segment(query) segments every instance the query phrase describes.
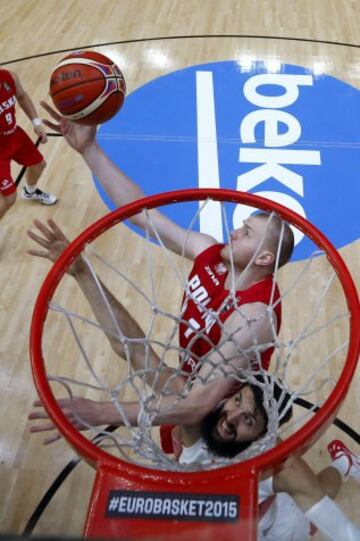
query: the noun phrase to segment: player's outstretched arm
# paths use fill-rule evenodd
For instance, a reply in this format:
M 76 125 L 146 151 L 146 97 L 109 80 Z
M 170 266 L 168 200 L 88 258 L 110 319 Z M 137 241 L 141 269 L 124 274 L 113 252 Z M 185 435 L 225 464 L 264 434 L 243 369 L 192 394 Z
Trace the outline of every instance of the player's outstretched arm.
M 153 425 L 170 424 L 181 425 L 185 427 L 189 426 L 189 441 L 197 440 L 199 431 L 197 426 L 196 436 L 194 436 L 194 426 L 202 421 L 205 416 L 215 407 L 228 391 L 234 380 L 228 377 L 218 378 L 205 384 L 195 382 L 190 390 L 186 393 L 181 394 L 185 387 L 184 380 L 178 375 L 171 383 L 175 387 L 172 394 L 153 399 L 153 405 L 148 404 Z M 107 424 L 112 424 L 120 426 L 124 425 L 124 419 L 112 402 L 98 402 L 78 397 L 58 400 L 58 403 L 71 422 L 80 430 L 84 430 L 92 426 Z M 29 420 L 45 420 L 45 422 L 31 428 L 31 432 L 51 432 L 53 435 L 46 439 L 44 443 L 50 443 L 60 437 L 58 433 L 53 431 L 57 429 L 48 418 L 46 411 L 42 407 L 41 401 L 37 401 L 34 405 L 38 408 L 29 415 Z M 139 421 L 139 415 L 142 410 L 140 402 L 121 402 L 121 409 L 130 425 L 137 426 Z M 170 391 L 170 382 L 167 386 L 167 391 Z
M 32 121 L 36 135 L 40 138 L 42 143 L 46 143 L 48 139 L 46 133 L 45 128 L 39 118 L 35 107 L 30 97 L 23 87 L 18 76 L 13 72 L 11 74 L 14 79 L 16 88 L 16 97 L 19 104 L 29 119 Z
M 66 119 L 59 114 L 45 102 L 40 103 L 54 121 L 44 120 L 45 125 L 62 134 L 69 144 L 73 148 L 81 154 L 91 171 L 98 179 L 111 200 L 119 207 L 136 200 L 143 198 L 145 194 L 139 185 L 132 181 L 103 151 L 96 141 L 96 128 L 76 124 Z M 150 214 L 153 223 L 164 244 L 175 253 L 182 254 L 191 259 L 195 257 L 209 246 L 215 243 L 215 239 L 207 235 L 196 232 L 189 233 L 157 210 L 152 210 Z M 145 214 L 141 213 L 132 219 L 133 223 L 144 229 L 147 225 Z M 152 237 L 157 237 L 151 232 Z
M 180 376 L 176 377 L 173 370 L 162 363 L 162 369 L 158 370 L 161 361 L 151 347 L 147 349 L 147 354 L 142 342 L 138 343 L 127 342 L 129 356 L 126 353 L 122 337 L 144 339 L 145 335 L 141 328 L 118 299 L 109 291 L 103 283 L 90 269 L 82 257 L 77 257 L 68 270 L 68 273 L 74 277 L 89 303 L 96 318 L 107 337 L 115 353 L 125 359 L 129 359 L 134 370 L 142 370 L 146 367 L 155 369 L 147 376 L 147 383 L 155 386 L 155 390 L 163 388 L 164 384 L 176 389 L 183 386 L 183 380 Z M 43 249 L 29 249 L 28 254 L 55 261 L 69 244 L 68 240 L 54 220 L 49 219 L 47 225 L 35 219 L 34 224 L 36 231 L 28 230 L 27 235 Z M 171 381 L 167 380 L 171 375 Z
M 112 401 L 96 401 L 85 398 L 75 396 L 71 398 L 57 399 L 58 404 L 63 412 L 76 429 L 81 431 L 98 426 L 107 425 L 124 426 L 124 419 L 115 406 Z M 40 400 L 34 401 L 34 410 L 29 414 L 28 419 L 33 422 L 40 422 L 40 424 L 33 424 L 30 428 L 30 433 L 49 433 L 43 443 L 46 445 L 54 442 L 61 438 L 61 435 L 54 424 L 49 417 Z M 199 410 L 200 402 L 196 410 L 191 410 L 187 407 L 177 406 L 174 396 L 164 397 L 162 406 L 166 409 L 170 409 L 174 406 L 172 418 L 174 419 L 179 418 L 183 419 L 184 425 L 189 425 L 188 428 L 184 426 L 188 441 L 187 445 L 190 445 L 199 438 L 199 426 L 195 427 L 196 415 Z M 127 403 L 121 403 L 121 407 L 131 425 L 138 426 L 138 417 L 141 410 L 139 402 Z M 162 424 L 168 421 L 166 417 L 160 414 L 153 424 Z M 186 410 L 186 416 L 180 415 Z
M 79 430 L 86 430 L 92 427 L 104 425 L 108 424 L 122 426 L 122 419 L 112 402 L 101 402 L 79 397 L 58 399 L 58 404 L 73 426 Z M 35 400 L 34 405 L 35 409 L 29 414 L 28 419 L 32 421 L 41 421 L 41 424 L 33 424 L 30 428 L 30 433 L 50 433 L 43 443 L 47 445 L 61 438 L 61 435 L 54 424 L 49 417 L 40 400 Z

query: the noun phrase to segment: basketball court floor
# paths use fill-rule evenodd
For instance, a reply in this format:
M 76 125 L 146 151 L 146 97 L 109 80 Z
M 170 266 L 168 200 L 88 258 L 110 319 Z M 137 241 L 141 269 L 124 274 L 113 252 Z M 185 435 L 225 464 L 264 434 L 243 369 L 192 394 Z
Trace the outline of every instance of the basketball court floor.
M 360 277 L 359 206 L 360 196 L 358 158 L 360 136 L 352 126 L 359 125 L 360 55 L 359 35 L 360 5 L 359 0 L 202 0 L 61 0 L 15 0 L 1 3 L 0 60 L 4 68 L 15 71 L 35 103 L 47 97 L 50 72 L 67 52 L 78 49 L 91 49 L 109 56 L 117 63 L 125 75 L 128 96 L 139 96 L 131 102 L 136 110 L 137 134 L 146 134 L 158 121 L 146 116 L 146 94 L 142 102 L 137 91 L 144 86 L 155 100 L 153 87 L 145 85 L 158 78 L 196 65 L 211 64 L 219 77 L 215 63 L 237 62 L 250 71 L 260 63 L 272 73 L 281 71 L 283 65 L 298 66 L 324 79 L 323 94 L 316 97 L 318 105 L 327 104 L 327 88 L 339 92 L 338 108 L 329 105 L 328 118 L 335 116 L 340 134 L 331 133 L 331 122 L 313 128 L 307 137 L 312 149 L 329 148 L 337 168 L 333 175 L 328 169 L 317 193 L 311 196 L 315 204 L 314 216 L 327 216 L 329 239 L 339 244 L 339 249 L 357 285 Z M 0 224 L 0 262 L 2 285 L 0 300 L 0 372 L 1 376 L 0 461 L 0 532 L 21 534 L 46 491 L 75 456 L 64 440 L 44 447 L 41 435 L 30 435 L 27 416 L 36 397 L 29 361 L 29 329 L 35 298 L 50 265 L 44 260 L 31 257 L 26 252 L 32 245 L 25 233 L 34 219 L 54 218 L 71 238 L 108 211 L 82 159 L 59 137 L 51 137 L 42 150 L 48 164 L 40 185 L 60 198 L 53 208 L 19 200 Z M 63 482 L 36 525 L 33 535 L 80 536 L 95 472 L 81 461 Z M 339 415 L 343 428 L 333 425 L 305 455 L 316 471 L 328 464 L 327 443 L 335 438 L 341 439 L 355 452 L 360 454 L 360 380 L 357 372 Z M 125 232 L 118 256 L 127 259 L 136 279 L 141 280 L 141 246 L 132 232 Z M 359 524 L 360 489 L 358 485 L 347 483 L 342 488 L 337 500 L 342 509 Z M 144 169 L 157 171 L 162 157 L 146 148 L 146 138 L 138 137 L 137 156 L 144 154 Z M 177 114 L 175 108 L 166 123 L 168 137 L 176 136 Z M 123 141 L 112 131 L 112 152 L 126 153 Z M 62 335 L 54 331 L 50 337 L 54 353 L 62 347 Z M 17 107 L 18 121 L 30 134 L 31 124 Z M 143 189 L 152 193 L 173 187 L 158 184 Z M 135 317 L 141 318 L 141 303 L 134 303 Z M 298 314 L 300 305 L 287 306 L 288 313 Z M 60 362 L 71 365 L 71 350 Z M 311 118 L 314 110 L 306 110 L 305 118 Z M 171 284 L 167 284 L 165 295 L 171 295 Z M 14 164 L 12 176 L 17 177 L 19 170 Z M 304 359 L 299 370 L 308 369 Z M 166 85 L 160 89 L 166 97 Z M 158 103 L 160 117 L 161 99 Z

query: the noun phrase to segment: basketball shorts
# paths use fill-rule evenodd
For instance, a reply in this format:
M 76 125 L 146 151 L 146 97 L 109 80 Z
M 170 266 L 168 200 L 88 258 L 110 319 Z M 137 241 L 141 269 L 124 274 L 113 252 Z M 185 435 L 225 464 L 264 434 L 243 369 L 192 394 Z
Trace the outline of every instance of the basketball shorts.
M 16 186 L 11 175 L 11 161 L 13 160 L 22 165 L 28 167 L 40 163 L 44 158 L 28 135 L 27 135 L 23 129 L 18 126 L 13 134 L 9 135 L 0 135 L 0 191 L 4 197 L 16 192 Z
M 311 523 L 289 495 L 285 493 L 278 493 L 276 496 L 276 511 L 271 526 L 263 528 L 260 521 L 259 526 L 258 537 L 259 541 L 306 541 L 310 540 L 313 532 Z

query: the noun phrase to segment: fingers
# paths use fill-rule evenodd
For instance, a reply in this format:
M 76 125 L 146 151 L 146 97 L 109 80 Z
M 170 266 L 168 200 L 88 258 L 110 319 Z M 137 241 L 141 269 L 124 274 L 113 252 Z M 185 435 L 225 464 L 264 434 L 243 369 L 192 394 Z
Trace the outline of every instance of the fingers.
M 51 242 L 57 239 L 53 232 L 51 228 L 47 227 L 45 224 L 40 221 L 36 219 L 33 222 L 33 224 L 44 236 L 49 242 Z
M 45 419 L 49 419 L 49 417 L 47 413 L 44 409 L 42 409 L 37 411 L 33 411 L 28 415 L 28 419 L 30 420 Z M 36 429 L 40 427 L 33 426 L 32 428 Z M 53 422 L 51 425 L 54 428 Z M 36 430 L 34 431 L 39 431 L 37 430 Z
M 51 117 L 54 120 L 58 122 L 58 125 L 53 122 L 47 119 L 43 119 L 42 121 L 44 125 L 59 133 L 63 134 L 65 126 L 64 125 L 64 118 L 59 114 L 51 107 L 44 101 L 39 102 L 41 105 L 47 112 Z
M 43 408 L 42 400 L 37 400 L 33 402 L 33 406 L 37 408 L 42 408 L 37 411 L 31 412 L 28 416 L 28 420 L 42 420 L 46 419 L 47 421 L 39 425 L 35 425 L 30 427 L 30 433 L 34 434 L 38 433 L 47 432 L 53 432 L 48 437 L 43 440 L 43 445 L 48 445 L 58 440 L 62 437 L 60 433 L 57 429 L 53 422 L 49 420 L 49 417 L 47 413 Z
M 58 432 L 57 432 L 52 436 L 50 437 L 45 439 L 43 442 L 44 445 L 48 445 L 60 439 L 61 439 L 61 434 Z
M 43 100 L 39 102 L 44 110 L 45 109 L 50 116 L 55 120 L 59 122 L 62 120 L 62 116 L 58 113 L 50 106 Z
M 47 250 L 47 252 L 39 250 L 28 250 L 27 253 L 28 254 L 33 256 L 46 258 L 49 259 L 49 254 Z
M 32 231 L 28 229 L 27 234 L 31 239 L 44 248 L 49 248 L 49 241 L 46 239 L 44 239 Z M 32 254 L 35 255 L 37 254 Z
M 35 233 L 31 230 L 27 231 L 28 236 L 40 244 L 44 247 L 46 246 L 40 242 L 40 238 L 44 243 L 46 238 L 46 240 L 50 243 L 60 240 L 69 243 L 68 239 L 65 236 L 55 221 L 51 219 L 47 220 L 48 226 L 36 219 L 33 221 L 33 225 L 44 235 L 45 239 L 42 239 Z
M 49 422 L 50 423 L 40 425 L 32 426 L 30 428 L 30 432 L 33 433 L 38 433 L 46 431 L 54 430 L 55 429 L 55 425 L 54 424 Z
M 30 433 L 41 433 L 47 431 L 52 431 L 55 429 L 55 425 L 48 423 L 50 424 L 36 426 L 32 426 L 30 429 Z M 56 430 L 52 435 L 48 437 L 43 440 L 43 445 L 48 445 L 60 439 L 61 439 L 61 434 Z
M 60 228 L 54 220 L 50 218 L 47 221 L 57 239 L 63 240 L 67 242 L 68 243 L 69 241 Z
M 42 119 L 42 121 L 46 126 L 59 133 L 62 133 L 62 129 L 60 125 L 55 124 L 51 122 L 46 119 Z
M 48 219 L 47 222 L 48 226 L 36 219 L 32 222 L 44 235 L 49 241 L 57 240 L 61 240 L 69 242 L 65 235 L 57 224 L 53 219 Z

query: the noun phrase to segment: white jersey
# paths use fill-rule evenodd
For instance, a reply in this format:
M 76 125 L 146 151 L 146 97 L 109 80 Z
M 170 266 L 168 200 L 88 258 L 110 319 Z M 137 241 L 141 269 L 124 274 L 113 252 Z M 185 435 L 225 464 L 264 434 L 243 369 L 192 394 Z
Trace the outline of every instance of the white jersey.
M 310 522 L 296 505 L 290 496 L 284 493 L 277 494 L 270 506 L 259 520 L 258 529 L 258 541 L 307 541 L 310 537 Z M 179 459 L 179 463 L 184 464 L 191 464 L 197 462 L 203 464 L 214 462 L 215 455 L 209 451 L 204 441 L 199 439 L 190 447 L 183 447 Z M 273 486 L 273 478 L 271 477 L 259 483 L 259 505 L 269 498 L 274 495 Z
M 205 464 L 213 462 L 214 456 L 208 449 L 204 441 L 201 438 L 196 441 L 196 443 L 189 447 L 182 447 L 182 451 L 180 456 L 178 460 L 180 464 L 189 464 L 198 463 Z

